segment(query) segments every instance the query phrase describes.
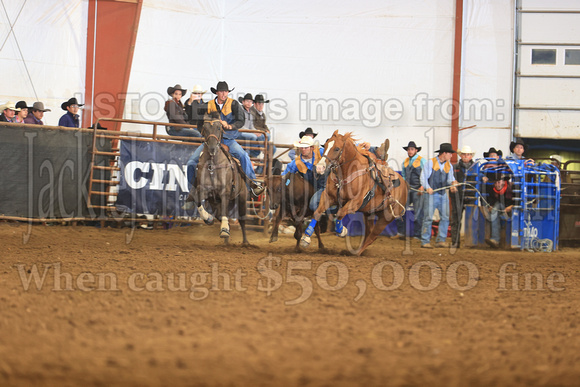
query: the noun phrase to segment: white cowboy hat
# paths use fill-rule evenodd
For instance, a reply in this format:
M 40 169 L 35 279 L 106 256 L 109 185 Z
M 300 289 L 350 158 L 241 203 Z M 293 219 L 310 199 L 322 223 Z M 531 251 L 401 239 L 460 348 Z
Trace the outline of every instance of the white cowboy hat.
M 12 110 L 16 112 L 20 112 L 21 109 L 16 107 L 15 103 L 11 101 L 8 101 L 7 103 L 1 106 L 0 107 L 0 111 L 4 111 L 4 110 L 8 109 Z
M 294 147 L 300 148 L 304 148 L 314 146 L 315 144 L 314 139 L 309 136 L 303 136 L 299 141 L 295 142 L 294 143 Z
M 475 151 L 472 150 L 470 146 L 466 145 L 465 145 L 460 149 L 462 150 L 459 150 L 458 154 L 475 154 Z
M 203 90 L 203 87 L 202 89 L 201 85 L 195 84 L 191 90 L 191 93 L 198 94 L 204 94 L 208 91 L 207 90 Z

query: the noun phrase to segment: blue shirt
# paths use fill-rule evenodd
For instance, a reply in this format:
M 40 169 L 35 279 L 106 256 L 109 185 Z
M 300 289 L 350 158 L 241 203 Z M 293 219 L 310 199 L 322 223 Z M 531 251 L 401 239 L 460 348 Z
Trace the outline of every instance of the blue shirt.
M 432 188 L 429 184 L 428 180 L 431 175 L 433 171 L 433 162 L 430 158 L 423 167 L 421 175 L 421 184 L 425 190 Z M 454 172 L 453 166 L 450 164 L 451 167 L 447 175 L 448 185 L 455 181 Z M 440 170 L 443 170 L 445 163 L 442 163 L 439 159 L 439 157 L 436 157 L 437 161 L 439 164 Z
M 282 172 L 282 176 L 288 173 L 294 173 L 298 172 L 298 169 L 296 165 L 296 161 L 294 158 L 287 166 L 285 170 Z M 308 169 L 314 171 L 314 165 L 313 163 L 315 158 L 314 157 L 314 153 L 311 159 L 312 160 L 306 160 L 300 155 L 301 160 L 302 160 Z M 324 152 L 324 148 L 320 148 L 320 155 L 322 156 Z
M 80 116 L 77 114 L 73 114 L 67 111 L 67 113 L 62 116 L 59 120 L 59 126 L 75 128 L 80 128 L 80 119 L 79 121 Z

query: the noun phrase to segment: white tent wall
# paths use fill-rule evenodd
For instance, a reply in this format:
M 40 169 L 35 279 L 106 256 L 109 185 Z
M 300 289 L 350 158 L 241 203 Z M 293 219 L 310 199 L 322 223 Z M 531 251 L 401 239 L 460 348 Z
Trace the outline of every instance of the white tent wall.
M 451 94 L 454 17 L 454 0 L 424 1 L 365 1 L 355 4 L 349 1 L 321 3 L 307 1 L 277 2 L 243 1 L 182 1 L 178 8 L 165 0 L 145 0 L 143 7 L 128 92 L 144 93 L 155 91 L 165 99 L 167 87 L 179 83 L 190 89 L 196 82 L 208 89 L 220 80 L 227 80 L 235 98 L 247 92 L 254 94 L 263 93 L 272 101 L 267 107 L 269 125 L 274 128 L 275 142 L 291 143 L 297 139 L 298 132 L 311 125 L 323 142 L 334 130 L 352 131 L 360 138 L 378 146 L 388 136 L 393 143 L 391 155 L 400 160 L 404 155 L 402 148 L 411 138 L 432 148 L 432 144 L 450 140 L 450 123 L 438 110 L 432 115 L 425 111 L 417 112 L 412 101 L 424 95 L 431 99 L 448 100 Z M 160 103 L 149 94 L 146 101 L 132 101 L 126 114 L 132 118 L 149 118 L 164 119 Z
M 458 146 L 468 145 L 477 152 L 475 157 L 483 157 L 482 153 L 492 146 L 503 151 L 506 156 L 509 152 L 509 145 L 511 138 L 513 87 L 514 1 L 496 0 L 466 0 L 464 6 L 463 62 L 462 67 L 462 105 L 459 126 L 464 128 L 476 125 L 473 129 L 467 129 L 459 132 Z
M 70 0 L 65 1 L 27 0 L 1 0 L 0 17 L 0 68 L 1 73 L 0 104 L 10 101 L 15 102 L 24 99 L 30 106 L 35 101 L 41 101 L 53 111 L 45 113 L 44 122 L 49 125 L 57 125 L 60 117 L 64 112 L 60 108 L 61 103 L 74 96 L 84 102 L 86 50 L 88 1 Z
M 235 96 L 263 93 L 271 102 L 266 108 L 276 143 L 293 143 L 299 131 L 311 125 L 322 142 L 335 130 L 352 131 L 360 138 L 378 146 L 387 136 L 391 141 L 390 157 L 399 163 L 406 156 L 402 148 L 411 139 L 423 146 L 423 155 L 430 155 L 439 143 L 450 141 L 455 0 L 431 0 L 397 1 L 367 0 L 358 3 L 342 0 L 324 3 L 301 0 L 273 2 L 250 0 L 144 0 L 128 90 L 125 118 L 167 121 L 162 109 L 167 87 L 179 83 L 189 89 L 196 83 L 208 89 L 220 80 L 227 80 Z M 0 0 L 6 9 L 0 18 L 0 37 L 5 44 L 0 53 L 3 78 L 0 100 L 43 100 L 53 111 L 44 115 L 48 124 L 57 124 L 61 102 L 84 90 L 88 1 Z M 512 95 L 513 1 L 493 0 L 465 0 L 462 82 L 462 99 L 472 104 L 482 102 L 473 115 L 461 114 L 459 127 L 478 126 L 460 132 L 459 145 L 470 145 L 480 152 L 492 146 L 507 149 L 510 137 Z M 477 116 L 489 100 L 492 105 L 492 115 Z M 9 31 L 14 23 L 14 35 Z

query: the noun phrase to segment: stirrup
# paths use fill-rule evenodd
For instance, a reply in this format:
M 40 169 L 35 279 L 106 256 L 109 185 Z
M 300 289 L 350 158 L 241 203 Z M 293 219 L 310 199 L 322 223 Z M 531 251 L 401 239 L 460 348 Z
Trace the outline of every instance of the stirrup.
M 191 210 L 195 208 L 195 203 L 192 201 L 187 202 L 187 200 L 181 208 L 184 210 Z
M 255 181 L 253 181 L 250 187 L 251 190 L 253 195 L 254 195 L 257 197 L 261 195 L 265 190 L 265 188 L 262 184 L 262 183 Z

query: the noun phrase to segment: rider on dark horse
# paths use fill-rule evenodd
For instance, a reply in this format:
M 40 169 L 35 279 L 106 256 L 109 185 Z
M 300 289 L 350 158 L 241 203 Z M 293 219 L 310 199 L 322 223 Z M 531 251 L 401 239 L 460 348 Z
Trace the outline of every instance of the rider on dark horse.
M 326 186 L 326 176 L 323 174 L 317 174 L 316 169 L 316 165 L 320 160 L 325 150 L 313 141 L 312 137 L 304 136 L 299 141 L 294 143 L 294 146 L 299 149 L 300 156 L 290 162 L 282 174 L 283 176 L 289 173 L 298 173 L 303 176 L 305 180 L 309 182 L 313 186 L 316 191 L 309 202 L 309 206 L 310 210 L 315 211 L 318 207 L 322 193 Z
M 215 88 L 211 88 L 212 93 L 216 94 L 216 98 L 208 102 L 208 108 L 207 113 L 210 115 L 218 115 L 223 128 L 223 133 L 222 144 L 229 146 L 229 153 L 240 162 L 243 171 L 248 179 L 249 185 L 254 195 L 259 196 L 264 190 L 262 184 L 256 180 L 256 176 L 252 166 L 251 161 L 248 155 L 240 145 L 235 140 L 241 136 L 239 130 L 244 124 L 245 120 L 242 109 L 237 101 L 227 96 L 233 89 L 229 89 L 227 82 L 221 80 Z M 197 165 L 204 147 L 202 143 L 193 154 L 187 162 L 187 174 L 189 182 L 194 186 Z

